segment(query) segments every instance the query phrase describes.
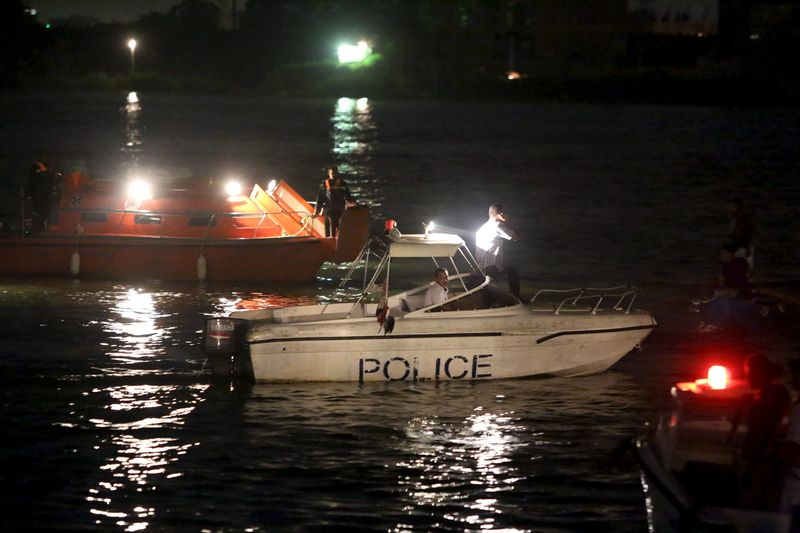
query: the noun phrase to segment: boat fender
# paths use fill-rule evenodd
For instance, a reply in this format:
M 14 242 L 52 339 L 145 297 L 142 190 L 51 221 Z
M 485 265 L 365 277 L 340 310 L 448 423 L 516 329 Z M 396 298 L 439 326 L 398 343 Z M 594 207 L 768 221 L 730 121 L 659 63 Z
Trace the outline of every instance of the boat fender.
M 76 250 L 72 254 L 70 260 L 70 274 L 73 276 L 77 276 L 80 271 L 80 253 Z
M 196 269 L 197 279 L 200 281 L 205 281 L 207 274 L 207 263 L 206 259 L 203 254 L 199 254 L 196 264 Z

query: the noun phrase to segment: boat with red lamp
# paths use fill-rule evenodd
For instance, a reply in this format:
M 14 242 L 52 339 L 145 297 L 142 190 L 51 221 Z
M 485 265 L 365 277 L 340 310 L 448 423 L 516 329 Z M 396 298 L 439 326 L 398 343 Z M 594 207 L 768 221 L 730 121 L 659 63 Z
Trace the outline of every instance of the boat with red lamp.
M 719 531 L 752 532 L 759 531 L 790 532 L 791 515 L 757 505 L 742 496 L 740 449 L 748 428 L 737 422 L 737 409 L 753 395 L 754 391 L 747 380 L 734 378 L 725 366 L 715 365 L 709 368 L 707 378 L 675 384 L 670 391 L 675 406 L 671 412 L 660 417 L 657 424 L 647 426 L 641 435 L 633 440 L 633 453 L 641 471 L 650 531 Z
M 272 180 L 269 185 L 251 184 L 248 189 L 238 182 L 196 178 L 187 173 L 164 172 L 158 169 L 135 169 L 125 181 L 91 180 L 81 173 L 72 173 L 61 180 L 60 192 L 44 224 L 34 231 L 28 221 L 26 231 L 8 232 L 0 238 L 0 277 L 74 277 L 84 279 L 152 279 L 169 280 L 306 282 L 313 279 L 325 261 L 351 261 L 358 255 L 369 234 L 369 213 L 366 207 L 348 208 L 343 214 L 338 238 L 326 237 L 323 218 L 313 216 L 313 206 L 284 181 Z

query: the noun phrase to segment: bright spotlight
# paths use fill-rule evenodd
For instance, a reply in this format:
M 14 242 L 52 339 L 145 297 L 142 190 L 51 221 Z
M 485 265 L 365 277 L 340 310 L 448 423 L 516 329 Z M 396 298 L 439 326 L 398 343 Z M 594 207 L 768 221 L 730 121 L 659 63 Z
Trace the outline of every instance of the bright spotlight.
M 363 40 L 360 40 L 357 45 L 345 44 L 341 44 L 337 49 L 339 62 L 343 64 L 352 63 L 357 63 L 362 61 L 368 57 L 372 51 L 367 42 Z
M 226 195 L 230 197 L 239 196 L 242 194 L 242 186 L 240 182 L 236 180 L 228 180 L 225 185 L 225 191 Z
M 127 193 L 129 198 L 138 201 L 147 200 L 152 198 L 152 188 L 149 182 L 139 179 L 135 179 L 128 184 Z
M 267 188 L 267 193 L 270 194 L 274 191 L 277 186 L 277 183 L 275 179 L 273 179 L 269 181 Z
M 139 102 L 138 96 L 137 92 L 133 91 L 129 93 L 127 97 L 127 103 L 130 104 L 135 104 Z

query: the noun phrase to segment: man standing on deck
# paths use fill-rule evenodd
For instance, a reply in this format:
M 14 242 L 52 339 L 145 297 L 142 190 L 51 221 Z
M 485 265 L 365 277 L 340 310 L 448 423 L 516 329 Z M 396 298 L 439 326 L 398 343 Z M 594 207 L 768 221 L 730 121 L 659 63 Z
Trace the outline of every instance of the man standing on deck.
M 25 188 L 25 197 L 30 200 L 32 214 L 31 218 L 34 232 L 44 230 L 57 212 L 57 198 L 60 198 L 60 185 L 45 157 L 44 149 L 37 152 L 37 158 L 30 168 Z
M 520 284 L 517 270 L 512 266 L 505 264 L 503 249 L 504 241 L 509 240 L 516 242 L 518 240 L 515 232 L 505 226 L 506 218 L 500 205 L 492 204 L 488 210 L 489 218 L 479 229 L 476 234 L 476 258 L 480 267 L 492 278 L 496 279 L 503 274 L 507 279 L 511 294 L 520 299 Z
M 327 168 L 327 176 L 321 185 L 317 196 L 314 217 L 324 213 L 326 217 L 325 225 L 327 237 L 336 237 L 338 233 L 340 220 L 348 204 L 354 204 L 355 202 L 346 183 L 339 174 L 337 167 L 332 166 Z

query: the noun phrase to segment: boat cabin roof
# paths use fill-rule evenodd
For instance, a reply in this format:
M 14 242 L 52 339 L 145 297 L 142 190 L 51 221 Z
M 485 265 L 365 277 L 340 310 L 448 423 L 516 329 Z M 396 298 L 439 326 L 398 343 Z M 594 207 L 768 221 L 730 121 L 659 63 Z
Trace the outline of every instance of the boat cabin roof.
M 401 257 L 409 258 L 420 257 L 453 257 L 461 246 L 465 246 L 465 242 L 458 235 L 441 233 L 432 233 L 428 234 L 413 234 L 403 235 L 399 238 L 391 243 L 389 252 L 390 258 Z

